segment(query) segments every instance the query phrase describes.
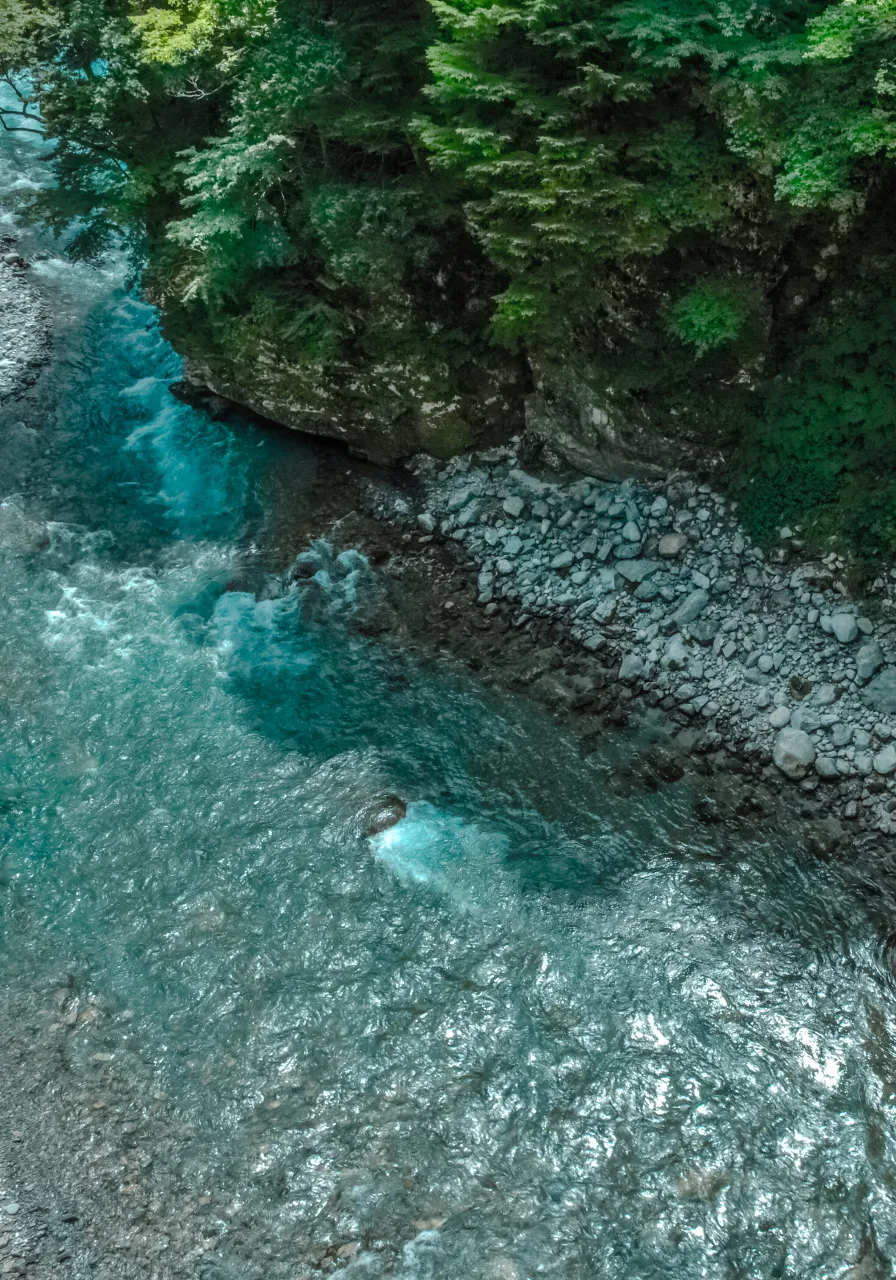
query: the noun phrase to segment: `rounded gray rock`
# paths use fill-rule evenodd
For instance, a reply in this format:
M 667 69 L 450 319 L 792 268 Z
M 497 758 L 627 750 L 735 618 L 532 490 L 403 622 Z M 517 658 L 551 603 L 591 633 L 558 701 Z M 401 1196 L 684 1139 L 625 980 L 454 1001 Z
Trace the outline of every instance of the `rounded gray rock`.
M 816 754 L 811 738 L 803 730 L 791 727 L 785 727 L 778 734 L 775 741 L 773 753 L 774 763 L 784 774 L 793 779 L 803 778 L 815 762 Z
M 873 757 L 873 768 L 878 774 L 886 776 L 892 773 L 896 770 L 896 747 L 891 742 Z
M 686 535 L 680 532 L 670 532 L 661 537 L 658 544 L 658 553 L 661 557 L 669 559 L 676 558 L 688 545 L 689 540 Z
M 858 625 L 855 617 L 851 614 L 843 612 L 832 614 L 830 621 L 831 632 L 841 644 L 847 644 L 853 642 L 859 634 Z

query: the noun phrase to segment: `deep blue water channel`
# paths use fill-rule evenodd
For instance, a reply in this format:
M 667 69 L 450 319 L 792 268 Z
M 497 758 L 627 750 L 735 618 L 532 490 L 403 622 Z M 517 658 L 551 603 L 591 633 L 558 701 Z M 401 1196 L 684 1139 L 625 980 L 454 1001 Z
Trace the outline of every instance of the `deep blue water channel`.
M 890 1275 L 896 1247 L 893 983 L 877 936 L 842 864 L 806 861 L 793 832 L 732 836 L 693 823 L 694 782 L 622 799 L 605 784 L 622 748 L 612 742 L 588 761 L 537 711 L 356 632 L 351 613 L 374 576 L 350 558 L 331 564 L 311 618 L 299 589 L 253 593 L 224 589 L 247 570 L 276 579 L 284 565 L 263 563 L 286 501 L 300 503 L 317 461 L 307 444 L 254 425 L 221 425 L 170 397 L 179 362 L 159 335 L 154 311 L 128 291 L 123 261 L 77 266 L 54 254 L 31 268 L 54 312 L 55 356 L 28 407 L 0 405 L 0 969 L 4 982 L 40 991 L 71 972 L 102 1011 L 105 1049 L 138 1039 L 149 1069 L 144 1088 L 164 1092 L 193 1135 L 181 1155 L 185 1198 L 224 1191 L 252 1220 L 269 1258 L 228 1257 L 227 1235 L 198 1276 L 271 1276 L 291 1256 L 299 1278 L 320 1241 L 351 1246 L 334 1264 L 354 1276 L 452 1280 L 833 1277 Z M 39 145 L 6 137 L 0 159 L 6 226 L 15 191 L 46 180 Z M 358 823 L 365 802 L 386 790 L 412 799 L 410 818 L 374 848 Z

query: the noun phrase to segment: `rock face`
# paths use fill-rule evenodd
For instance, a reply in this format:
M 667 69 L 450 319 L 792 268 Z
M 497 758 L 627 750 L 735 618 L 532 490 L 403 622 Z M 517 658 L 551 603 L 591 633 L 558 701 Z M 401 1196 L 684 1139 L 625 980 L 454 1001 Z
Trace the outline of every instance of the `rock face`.
M 804 730 L 788 727 L 782 729 L 778 734 L 774 744 L 773 757 L 775 765 L 790 778 L 795 779 L 803 778 L 815 762 L 816 753 L 811 738 Z
M 208 392 L 289 428 L 342 441 L 356 453 L 384 466 L 421 452 L 443 459 L 473 447 L 495 444 L 523 428 L 525 372 L 506 368 L 470 367 L 461 394 L 448 382 L 446 371 L 435 358 L 429 363 L 423 355 L 410 360 L 323 368 L 291 360 L 288 355 L 260 340 L 242 362 L 216 351 L 199 349 L 197 338 L 179 328 L 171 332 L 166 325 L 166 334 L 184 358 L 184 385 L 191 392 L 200 397 Z
M 525 409 L 526 434 L 535 447 L 543 447 L 547 454 L 587 474 L 616 481 L 628 478 L 651 479 L 680 467 L 702 469 L 713 466 L 719 459 L 705 428 L 692 436 L 679 420 L 674 434 L 631 403 L 625 408 L 609 402 L 603 392 L 590 385 L 582 370 L 571 372 L 571 367 L 545 368 L 536 365 L 533 370 L 539 391 L 527 397 Z

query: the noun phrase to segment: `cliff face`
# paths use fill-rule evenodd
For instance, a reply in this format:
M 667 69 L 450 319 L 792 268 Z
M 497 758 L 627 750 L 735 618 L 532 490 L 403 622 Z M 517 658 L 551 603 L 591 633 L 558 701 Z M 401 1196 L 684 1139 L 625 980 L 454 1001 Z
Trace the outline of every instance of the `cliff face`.
M 484 367 L 468 371 L 465 390 L 452 399 L 433 399 L 432 379 L 425 369 L 381 368 L 369 373 L 345 368 L 338 384 L 322 376 L 315 382 L 306 366 L 295 366 L 264 345 L 257 350 L 254 361 L 239 369 L 211 356 L 186 355 L 183 375 L 188 388 L 199 395 L 205 390 L 289 428 L 342 441 L 355 453 L 385 466 L 420 452 L 444 459 L 473 448 L 502 443 L 522 433 L 528 454 L 558 468 L 568 467 L 605 479 L 660 477 L 677 468 L 711 470 L 722 458 L 704 439 L 664 430 L 634 405 L 613 406 L 583 379 L 569 377 L 561 384 L 542 383 L 533 391 L 527 371 L 521 368 L 515 381 L 497 379 Z
M 211 353 L 186 350 L 184 372 L 186 383 L 199 390 L 204 388 L 288 428 L 341 440 L 354 452 L 384 465 L 423 451 L 443 459 L 469 448 L 497 443 L 521 431 L 524 421 L 525 372 L 521 368 L 516 380 L 498 378 L 484 365 L 467 369 L 462 388 L 451 398 L 439 395 L 441 381 L 423 359 L 413 364 L 382 365 L 371 369 L 353 369 L 347 365 L 327 371 L 292 362 L 267 344 L 262 344 L 237 365 Z

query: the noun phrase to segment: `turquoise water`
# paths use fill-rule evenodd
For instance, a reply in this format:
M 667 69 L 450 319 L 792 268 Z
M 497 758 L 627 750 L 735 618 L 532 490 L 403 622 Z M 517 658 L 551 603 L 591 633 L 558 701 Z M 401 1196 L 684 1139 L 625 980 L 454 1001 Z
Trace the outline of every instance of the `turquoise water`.
M 360 558 L 319 548 L 316 580 L 292 586 L 276 533 L 312 483 L 317 455 L 304 443 L 250 424 L 217 424 L 169 396 L 178 362 L 159 335 L 153 310 L 128 293 L 122 261 L 89 268 L 52 257 L 33 268 L 55 315 L 54 363 L 28 405 L 0 405 L 0 931 L 4 982 L 43 992 L 69 973 L 101 1017 L 104 1053 L 140 1043 L 147 1099 L 162 1091 L 192 1135 L 178 1158 L 184 1204 L 214 1188 L 235 1202 L 265 1248 L 254 1253 L 227 1241 L 194 1272 L 208 1278 L 307 1276 L 324 1249 L 350 1246 L 332 1265 L 355 1276 L 450 1280 L 889 1276 L 896 1249 L 893 981 L 846 865 L 807 862 L 793 833 L 732 833 L 696 825 L 691 812 L 700 781 L 624 796 L 608 784 L 629 746 L 611 741 L 589 760 L 536 710 L 484 691 L 445 662 L 427 664 L 358 632 L 353 619 L 379 586 Z M 38 149 L 4 139 L 0 177 L 5 192 L 45 178 Z M 392 791 L 411 801 L 407 820 L 371 842 L 364 832 L 370 800 Z

